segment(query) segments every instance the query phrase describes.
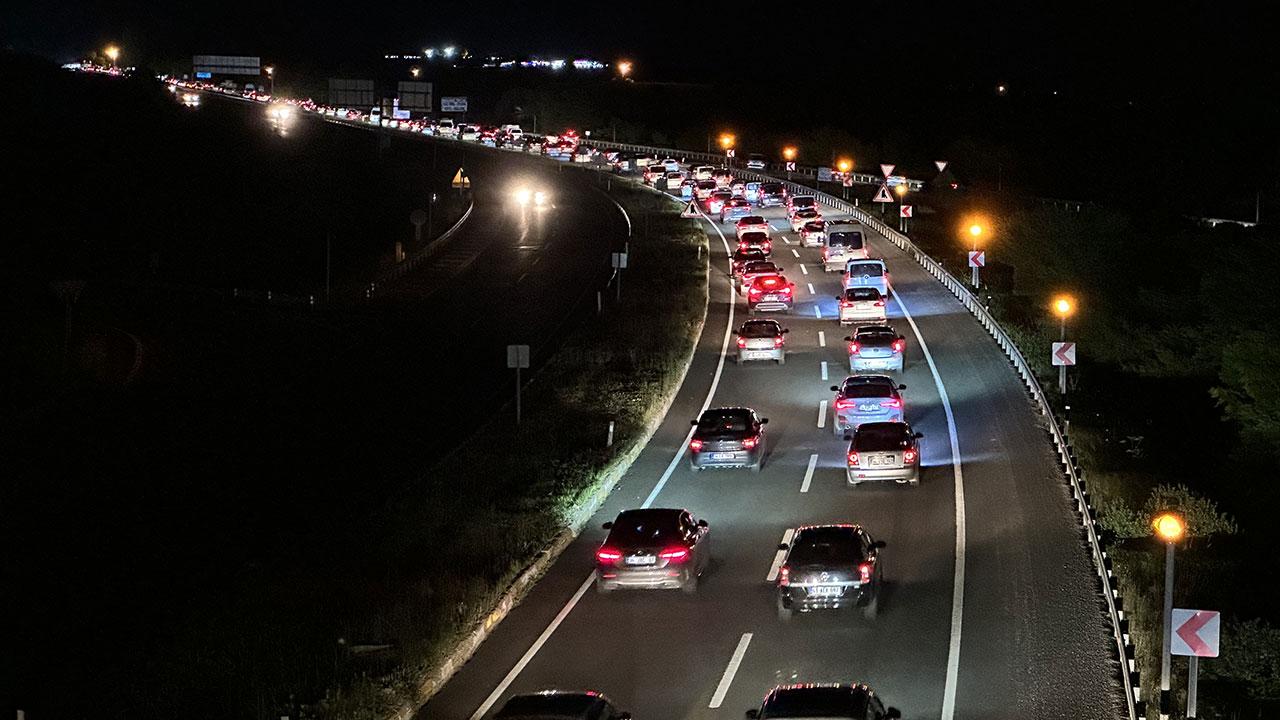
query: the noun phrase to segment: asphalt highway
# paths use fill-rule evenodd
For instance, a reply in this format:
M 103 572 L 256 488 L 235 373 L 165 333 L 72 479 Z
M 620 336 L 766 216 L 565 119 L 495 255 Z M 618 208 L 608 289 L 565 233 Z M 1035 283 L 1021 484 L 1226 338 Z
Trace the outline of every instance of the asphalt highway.
M 550 688 L 599 690 L 640 719 L 739 717 L 777 683 L 865 681 L 908 718 L 1116 718 L 1122 714 L 1117 666 L 1094 575 L 1069 498 L 1037 415 L 1005 357 L 975 320 L 911 259 L 881 238 L 873 238 L 873 252 L 887 259 L 896 288 L 889 321 L 908 341 L 904 396 L 907 420 L 925 436 L 923 473 L 920 487 L 868 484 L 851 490 L 843 480 L 845 443 L 831 432 L 830 387 L 846 377 L 845 329 L 835 320 L 839 273 L 823 273 L 816 248 L 803 248 L 777 208 L 762 212 L 776 227 L 774 257 L 795 284 L 797 302 L 788 314 L 771 313 L 789 327 L 787 364 L 733 363 L 731 330 L 747 318 L 745 302 L 733 290 L 726 270 L 733 230 L 704 219 L 712 251 L 711 303 L 692 367 L 664 424 L 588 527 L 454 678 L 417 714 L 421 718 L 477 718 L 491 715 L 510 695 Z M 852 613 L 809 613 L 780 625 L 773 606 L 778 542 L 798 524 L 856 521 L 889 545 L 883 556 L 887 586 L 874 622 Z M 697 593 L 624 591 L 600 597 L 590 585 L 594 551 L 606 535 L 599 525 L 622 510 L 642 506 L 687 508 L 710 522 L 713 562 Z M 684 452 L 692 420 L 707 406 L 748 405 L 772 421 L 766 428 L 767 462 L 761 474 L 740 470 L 690 472 Z

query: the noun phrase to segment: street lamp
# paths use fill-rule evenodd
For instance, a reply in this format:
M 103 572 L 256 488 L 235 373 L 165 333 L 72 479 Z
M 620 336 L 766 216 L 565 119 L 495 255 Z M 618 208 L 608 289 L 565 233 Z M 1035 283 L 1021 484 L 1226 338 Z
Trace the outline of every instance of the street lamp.
M 1059 295 L 1053 302 L 1053 312 L 1058 315 L 1060 322 L 1060 341 L 1065 342 L 1065 325 L 1067 318 L 1074 313 L 1076 302 L 1070 295 Z M 1065 396 L 1067 391 L 1066 376 L 1067 369 L 1066 365 L 1059 365 L 1059 386 L 1060 394 Z
M 726 167 L 731 167 L 731 163 L 736 137 L 730 133 L 722 133 L 719 137 L 719 143 L 725 152 L 726 158 Z
M 274 73 L 275 69 L 273 65 L 268 65 L 263 68 L 269 80 L 269 91 L 270 95 L 274 96 Z
M 787 175 L 789 181 L 792 177 L 792 169 L 793 165 L 798 153 L 796 146 L 785 146 L 782 150 L 782 155 L 786 165 Z
M 1186 529 L 1184 519 L 1174 512 L 1165 512 L 1154 518 L 1152 524 L 1154 532 L 1166 544 L 1165 563 L 1165 586 L 1163 610 L 1163 622 L 1161 668 L 1161 680 L 1159 706 L 1160 717 L 1165 720 L 1169 717 L 1171 709 L 1170 685 L 1171 663 L 1171 626 L 1172 600 L 1174 577 L 1174 545 L 1184 537 Z
M 616 63 L 616 69 L 619 76 L 625 79 L 631 75 L 633 68 L 633 63 L 628 60 L 621 60 Z
M 898 197 L 900 206 L 899 219 L 899 232 L 906 232 L 906 221 L 902 214 L 901 208 L 905 203 L 905 198 L 908 188 L 904 183 L 896 186 L 894 190 Z
M 121 52 L 119 47 L 115 45 L 105 47 L 104 54 L 111 62 L 113 66 L 116 64 Z
M 987 231 L 980 222 L 975 221 L 970 223 L 966 230 L 972 241 L 972 250 L 977 253 L 979 238 Z M 980 269 L 974 264 L 971 269 L 971 283 L 976 291 L 980 286 Z
M 415 66 L 410 69 L 411 76 L 416 79 L 420 76 L 421 70 L 420 68 Z

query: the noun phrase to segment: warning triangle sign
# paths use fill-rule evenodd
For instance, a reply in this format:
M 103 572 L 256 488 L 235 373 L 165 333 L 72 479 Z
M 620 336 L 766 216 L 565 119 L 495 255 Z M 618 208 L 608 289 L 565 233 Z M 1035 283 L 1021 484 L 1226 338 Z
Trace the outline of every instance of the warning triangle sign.
M 893 198 L 889 191 L 887 184 L 881 184 L 877 192 L 873 198 L 873 202 L 883 203 L 894 202 Z
M 465 176 L 461 167 L 460 167 L 455 174 L 451 182 L 451 186 L 454 188 L 470 188 L 470 182 L 469 177 Z
M 696 205 L 696 202 L 691 200 L 681 214 L 681 218 L 696 218 L 700 216 L 699 212 Z

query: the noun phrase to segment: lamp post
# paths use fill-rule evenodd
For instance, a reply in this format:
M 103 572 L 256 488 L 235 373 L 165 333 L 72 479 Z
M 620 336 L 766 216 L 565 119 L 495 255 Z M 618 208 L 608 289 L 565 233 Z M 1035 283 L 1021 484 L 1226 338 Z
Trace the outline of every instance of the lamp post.
M 621 60 L 616 63 L 616 70 L 620 78 L 627 80 L 633 71 L 633 63 L 628 60 Z
M 1185 536 L 1185 522 L 1177 513 L 1165 512 L 1153 519 L 1152 525 L 1155 533 L 1166 545 L 1165 560 L 1165 586 L 1163 608 L 1163 621 L 1159 712 L 1161 720 L 1168 720 L 1171 710 L 1171 694 L 1170 685 L 1171 663 L 1171 631 L 1172 599 L 1174 579 L 1174 545 Z
M 905 199 L 908 189 L 904 183 L 895 187 L 895 192 L 899 199 L 900 212 L 899 213 L 899 232 L 906 232 L 905 219 L 902 215 L 901 207 L 905 204 Z
M 115 66 L 121 53 L 120 48 L 115 45 L 110 45 L 104 49 L 104 54 L 110 61 L 113 67 Z
M 275 69 L 273 65 L 268 65 L 263 68 L 268 78 L 269 84 L 269 94 L 274 98 L 274 73 Z
M 853 164 L 852 160 L 848 158 L 840 158 L 836 164 L 837 169 L 841 175 L 841 183 L 844 187 L 843 194 L 843 198 L 847 200 L 848 198 L 848 187 L 844 182 L 845 176 L 852 171 Z
M 798 152 L 797 148 L 793 146 L 787 146 L 782 149 L 782 155 L 784 160 L 787 173 L 787 177 L 789 181 L 792 179 L 792 170 L 793 164 L 797 156 Z
M 976 252 L 978 249 L 978 240 L 985 231 L 981 224 L 974 222 L 966 229 L 972 240 L 972 250 Z M 971 283 L 976 291 L 980 286 L 980 280 L 979 269 L 976 265 L 971 268 Z
M 722 133 L 719 137 L 719 143 L 725 153 L 725 159 L 726 167 L 732 167 L 732 159 L 736 138 L 732 133 Z
M 1060 341 L 1065 343 L 1065 326 L 1067 318 L 1075 312 L 1075 302 L 1073 298 L 1069 296 L 1064 295 L 1056 298 L 1053 303 L 1053 310 L 1060 320 Z M 1067 369 L 1066 365 L 1059 365 L 1059 390 L 1061 395 L 1065 396 L 1067 392 L 1067 388 L 1066 375 Z

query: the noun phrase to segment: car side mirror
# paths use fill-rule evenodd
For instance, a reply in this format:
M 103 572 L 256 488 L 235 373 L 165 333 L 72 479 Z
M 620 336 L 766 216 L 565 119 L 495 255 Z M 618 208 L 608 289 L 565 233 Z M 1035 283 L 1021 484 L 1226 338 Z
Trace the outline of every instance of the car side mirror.
M 850 342 L 854 339 L 850 336 L 847 336 L 843 338 L 845 342 Z
M 899 384 L 897 387 L 898 390 L 905 390 L 907 386 L 904 384 Z
M 698 527 L 705 528 L 709 527 L 708 522 L 704 519 L 700 519 L 696 522 Z
M 602 524 L 602 529 L 609 530 L 613 527 L 613 523 L 612 521 L 608 521 Z
M 924 436 L 924 434 L 920 432 L 917 432 L 912 436 L 916 439 L 922 439 Z
M 699 421 L 695 419 L 690 421 L 691 426 L 697 426 L 699 423 Z
M 778 548 L 778 550 L 784 550 L 784 551 L 789 549 L 789 544 L 784 542 L 785 543 L 779 543 Z
M 872 543 L 872 549 L 883 549 L 887 546 L 885 541 L 876 541 Z
M 783 334 L 786 334 L 790 332 L 789 328 L 784 328 L 782 331 Z
M 769 420 L 768 418 L 763 418 L 760 420 L 760 424 L 763 425 L 768 424 Z
M 900 710 L 894 707 L 889 707 L 886 709 L 885 716 L 886 720 L 899 720 L 902 716 Z
M 837 392 L 839 392 L 841 387 L 834 385 L 830 387 L 830 390 Z

